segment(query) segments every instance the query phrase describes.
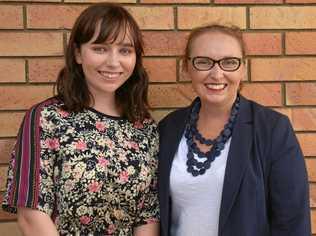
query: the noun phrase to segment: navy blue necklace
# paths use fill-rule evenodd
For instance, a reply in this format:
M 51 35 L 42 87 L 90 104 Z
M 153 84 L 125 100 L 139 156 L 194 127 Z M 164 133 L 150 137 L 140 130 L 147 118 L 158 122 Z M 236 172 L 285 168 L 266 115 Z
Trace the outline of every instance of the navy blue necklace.
M 192 108 L 189 121 L 186 127 L 185 134 L 187 144 L 188 148 L 187 161 L 187 171 L 194 176 L 202 175 L 210 168 L 211 164 L 224 148 L 226 141 L 231 137 L 236 118 L 238 113 L 240 102 L 240 98 L 241 97 L 237 96 L 232 108 L 229 120 L 225 125 L 218 137 L 213 140 L 204 138 L 199 132 L 197 128 L 197 124 L 201 103 L 199 98 L 194 104 Z M 212 146 L 208 152 L 202 152 L 196 144 L 195 139 L 199 142 L 208 146 Z M 197 154 L 198 158 L 203 160 L 199 160 L 194 157 L 194 153 Z

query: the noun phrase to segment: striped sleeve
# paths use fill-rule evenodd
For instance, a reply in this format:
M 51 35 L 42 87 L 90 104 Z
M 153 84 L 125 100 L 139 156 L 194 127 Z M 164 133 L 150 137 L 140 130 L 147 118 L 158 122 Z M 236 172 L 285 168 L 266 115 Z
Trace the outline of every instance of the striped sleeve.
M 40 188 L 40 169 L 41 162 L 40 157 L 41 153 L 40 132 L 40 118 L 42 109 L 45 104 L 45 102 L 31 108 L 26 114 L 20 127 L 16 143 L 11 155 L 11 160 L 9 164 L 7 179 L 6 190 L 2 204 L 2 208 L 6 211 L 13 213 L 16 213 L 18 207 L 23 207 L 37 209 L 38 205 Z

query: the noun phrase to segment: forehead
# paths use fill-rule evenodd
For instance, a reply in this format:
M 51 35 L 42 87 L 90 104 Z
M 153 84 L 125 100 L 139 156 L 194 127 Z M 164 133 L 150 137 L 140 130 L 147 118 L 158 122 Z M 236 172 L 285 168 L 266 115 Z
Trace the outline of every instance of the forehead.
M 110 43 L 108 44 L 117 43 L 122 43 L 134 45 L 134 42 L 131 31 L 129 26 L 122 27 L 118 28 L 113 28 L 112 31 L 102 31 L 102 27 L 101 24 L 97 24 L 94 33 L 93 37 L 88 41 L 91 43 Z
M 199 35 L 193 39 L 190 47 L 190 51 L 191 55 L 196 56 L 206 56 L 211 57 L 214 59 L 220 59 L 220 58 L 233 56 L 238 57 L 242 57 L 242 51 L 241 46 L 238 40 L 234 37 L 228 34 L 220 32 L 214 32 L 205 32 Z

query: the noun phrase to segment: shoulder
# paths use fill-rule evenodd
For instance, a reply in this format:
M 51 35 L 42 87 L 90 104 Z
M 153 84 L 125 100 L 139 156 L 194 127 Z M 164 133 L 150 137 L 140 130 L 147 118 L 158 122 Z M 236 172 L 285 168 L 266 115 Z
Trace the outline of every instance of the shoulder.
M 146 135 L 150 135 L 152 134 L 157 135 L 158 131 L 157 130 L 157 123 L 151 118 L 147 118 L 142 121 L 136 121 L 132 123 L 132 127 L 137 130 L 141 132 L 146 133 Z
M 284 124 L 290 126 L 290 122 L 287 116 L 271 108 L 269 108 L 253 101 L 252 100 L 248 100 L 251 106 L 253 114 L 254 124 L 256 126 L 262 126 L 262 128 L 268 128 L 273 129 L 278 127 L 276 126 L 280 124 Z
M 24 121 L 24 125 L 28 125 L 41 127 L 41 128 L 45 127 L 49 122 L 50 124 L 54 123 L 58 123 L 58 121 L 68 116 L 70 114 L 62 109 L 63 105 L 63 103 L 55 97 L 51 97 L 43 101 L 32 106 L 25 114 Z
M 174 125 L 176 121 L 176 123 L 185 121 L 190 113 L 190 111 L 191 107 L 189 106 L 190 107 L 181 108 L 174 111 L 165 116 L 158 124 L 158 128 L 161 129 L 166 127 L 167 128 L 170 126 Z
M 63 103 L 55 97 L 51 97 L 43 101 L 32 106 L 26 113 L 26 115 L 33 115 L 37 114 L 42 115 L 42 113 L 48 111 L 52 111 L 52 110 L 56 112 L 62 107 Z

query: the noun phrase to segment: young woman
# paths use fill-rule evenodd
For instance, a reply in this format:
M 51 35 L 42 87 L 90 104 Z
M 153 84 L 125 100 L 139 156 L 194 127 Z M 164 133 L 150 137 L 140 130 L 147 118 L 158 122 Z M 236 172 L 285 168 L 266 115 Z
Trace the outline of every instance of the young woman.
M 7 190 L 3 204 L 4 210 L 18 213 L 18 223 L 24 235 L 114 235 L 157 236 L 159 214 L 156 171 L 157 166 L 158 136 L 156 127 L 148 112 L 147 100 L 148 78 L 142 63 L 143 44 L 140 30 L 131 15 L 119 5 L 107 3 L 100 3 L 89 7 L 78 17 L 72 30 L 65 57 L 65 67 L 61 70 L 57 82 L 57 96 L 35 105 L 27 112 L 19 132 L 9 168 Z
M 159 166 L 159 197 L 161 209 L 161 235 L 184 236 L 201 235 L 216 236 L 311 236 L 307 174 L 302 153 L 288 118 L 283 115 L 247 99 L 238 93 L 240 84 L 245 75 L 244 46 L 241 33 L 238 29 L 219 25 L 210 25 L 193 30 L 188 39 L 184 60 L 184 69 L 191 79 L 193 88 L 198 96 L 189 107 L 173 112 L 159 123 L 160 139 Z

